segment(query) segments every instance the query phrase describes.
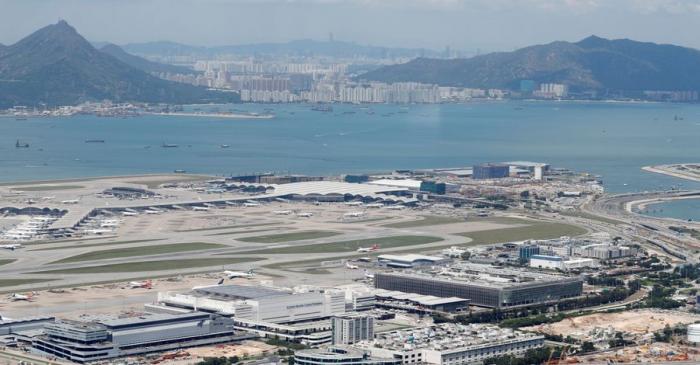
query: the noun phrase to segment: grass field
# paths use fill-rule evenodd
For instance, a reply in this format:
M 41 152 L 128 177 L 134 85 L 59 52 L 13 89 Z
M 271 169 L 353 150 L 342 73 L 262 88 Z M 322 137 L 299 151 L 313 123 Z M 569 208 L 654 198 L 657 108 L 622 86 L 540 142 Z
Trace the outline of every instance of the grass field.
M 429 226 L 448 224 L 463 222 L 466 222 L 466 220 L 458 218 L 453 217 L 435 216 L 423 216 L 422 219 L 410 221 L 393 223 L 382 225 L 383 227 L 394 228 L 411 228 Z
M 532 239 L 551 239 L 563 236 L 578 236 L 588 232 L 583 228 L 567 224 L 547 222 L 535 222 L 521 221 L 521 224 L 529 224 L 526 226 L 463 233 L 457 234 L 473 240 L 465 245 L 469 246 L 499 243 Z
M 270 222 L 266 223 L 255 223 L 247 224 L 231 225 L 214 227 L 200 228 L 191 229 L 175 230 L 175 232 L 193 232 L 208 231 L 215 230 L 230 229 L 245 228 L 252 227 L 267 226 L 280 224 L 280 222 Z
M 136 262 L 106 265 L 82 267 L 67 269 L 50 270 L 37 272 L 34 274 L 81 274 L 104 273 L 119 273 L 140 272 L 159 271 L 206 267 L 230 265 L 245 262 L 252 262 L 262 260 L 262 258 L 212 258 L 192 259 L 170 260 Z
M 135 243 L 154 242 L 164 240 L 162 239 L 146 239 L 142 240 L 134 240 L 105 242 L 93 244 L 78 245 L 55 247 L 48 247 L 29 250 L 32 251 L 43 251 L 58 250 L 79 248 L 100 247 L 104 246 L 117 245 L 122 245 Z
M 101 260 L 137 256 L 144 256 L 162 254 L 184 252 L 205 250 L 226 247 L 225 245 L 197 242 L 181 243 L 172 244 L 134 247 L 96 251 L 70 257 L 53 262 L 51 264 L 85 261 Z
M 12 190 L 31 192 L 34 191 L 38 192 L 41 191 L 49 191 L 68 190 L 81 189 L 85 186 L 75 185 L 35 185 L 33 186 L 29 186 L 13 187 Z
M 31 284 L 51 281 L 55 279 L 40 279 L 36 278 L 38 279 L 0 279 L 0 287 L 5 287 L 21 285 Z
M 16 261 L 16 259 L 0 259 L 0 266 L 4 265 L 9 264 Z
M 382 249 L 425 244 L 441 241 L 442 238 L 430 236 L 389 236 L 370 239 L 351 240 L 321 244 L 295 246 L 274 248 L 241 252 L 241 254 L 298 254 L 321 253 L 351 252 L 356 250 L 361 247 L 368 247 L 374 244 L 378 244 Z
M 296 232 L 277 234 L 247 237 L 237 238 L 238 241 L 254 243 L 277 243 L 294 241 L 315 239 L 324 238 L 335 236 L 341 234 L 337 232 L 327 231 L 300 231 Z

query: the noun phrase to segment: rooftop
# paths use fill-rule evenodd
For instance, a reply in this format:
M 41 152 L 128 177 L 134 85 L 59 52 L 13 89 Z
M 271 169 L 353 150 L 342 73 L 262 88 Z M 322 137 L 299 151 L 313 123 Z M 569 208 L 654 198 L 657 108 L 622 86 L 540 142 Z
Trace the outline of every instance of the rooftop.
M 234 285 L 226 285 L 203 287 L 192 290 L 197 294 L 225 299 L 238 300 L 255 299 L 271 297 L 292 295 L 292 293 L 281 289 L 269 288 L 257 286 Z

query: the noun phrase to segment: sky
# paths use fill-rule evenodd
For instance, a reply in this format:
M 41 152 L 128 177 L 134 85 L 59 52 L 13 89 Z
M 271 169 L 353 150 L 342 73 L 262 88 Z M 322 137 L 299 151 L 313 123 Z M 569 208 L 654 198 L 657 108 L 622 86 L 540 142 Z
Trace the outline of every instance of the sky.
M 38 28 L 65 19 L 90 41 L 107 41 L 119 44 L 165 40 L 195 45 L 222 45 L 267 42 L 282 42 L 297 39 L 326 40 L 332 32 L 335 39 L 380 46 L 443 49 L 447 46 L 466 53 L 508 51 L 525 46 L 559 40 L 576 41 L 592 34 L 609 38 L 628 38 L 645 41 L 668 43 L 700 48 L 700 0 L 0 0 L 0 43 L 10 45 Z

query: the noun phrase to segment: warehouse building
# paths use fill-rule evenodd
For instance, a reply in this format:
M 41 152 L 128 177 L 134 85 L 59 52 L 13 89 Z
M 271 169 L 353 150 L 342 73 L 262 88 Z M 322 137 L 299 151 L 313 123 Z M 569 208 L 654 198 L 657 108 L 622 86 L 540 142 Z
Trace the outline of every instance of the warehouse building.
M 506 355 L 523 356 L 527 350 L 541 348 L 544 344 L 544 336 L 486 324 L 474 324 L 464 325 L 452 323 L 444 323 L 428 327 L 387 332 L 376 335 L 374 340 L 358 343 L 356 347 L 369 351 L 375 358 L 400 359 L 402 364 L 406 365 L 423 364 L 448 365 L 458 365 L 479 364 L 489 358 Z
M 414 293 L 439 297 L 454 297 L 468 299 L 472 305 L 494 308 L 501 308 L 549 302 L 581 295 L 583 287 L 582 278 L 559 275 L 547 274 L 526 270 L 498 267 L 482 264 L 461 264 L 438 272 L 407 271 L 375 274 L 374 283 L 376 288 L 409 293 Z
M 42 333 L 31 338 L 32 349 L 39 353 L 58 357 L 79 363 L 94 362 L 117 358 L 198 346 L 208 345 L 252 338 L 250 335 L 238 335 L 234 330 L 233 321 L 229 318 L 206 313 L 195 312 L 182 314 L 159 314 L 143 315 L 139 317 L 90 322 L 62 321 L 46 324 Z

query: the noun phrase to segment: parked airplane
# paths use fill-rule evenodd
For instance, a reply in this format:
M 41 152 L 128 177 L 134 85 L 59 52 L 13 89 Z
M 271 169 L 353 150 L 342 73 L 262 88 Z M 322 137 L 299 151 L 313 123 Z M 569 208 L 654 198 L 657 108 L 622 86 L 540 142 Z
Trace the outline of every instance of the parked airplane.
M 228 276 L 229 279 L 240 278 L 245 278 L 250 279 L 255 275 L 252 268 L 246 272 L 236 271 L 224 271 L 224 274 Z
M 148 209 L 143 211 L 147 214 L 159 214 L 162 212 L 159 210 L 152 209 Z
M 367 208 L 380 208 L 384 207 L 384 204 L 378 203 L 374 203 L 365 205 Z
M 242 205 L 245 207 L 257 207 L 261 205 L 259 203 L 251 202 L 246 202 Z
M 85 231 L 87 232 L 85 233 L 96 235 L 100 235 L 113 232 L 113 230 L 109 229 L 90 229 Z
M 4 245 L 0 245 L 0 248 L 4 249 L 13 250 L 25 247 L 21 244 L 2 244 Z
M 357 252 L 362 252 L 364 253 L 371 252 L 379 250 L 379 245 L 375 244 L 370 247 L 361 247 L 357 249 Z
M 80 201 L 76 199 L 74 200 L 64 200 L 60 202 L 63 204 L 78 204 L 79 202 Z
M 351 270 L 358 269 L 360 268 L 356 265 L 353 265 L 349 263 L 351 262 L 346 262 L 346 268 L 349 269 L 353 269 Z
M 191 208 L 195 211 L 209 211 L 209 208 L 208 207 L 198 206 L 194 206 Z
M 355 218 L 364 216 L 367 213 L 363 212 L 349 212 L 351 213 L 346 213 L 342 216 L 345 218 Z
M 132 289 L 139 288 L 152 289 L 152 281 L 150 280 L 146 280 L 144 281 L 135 281 L 129 282 L 129 287 Z
M 395 210 L 402 210 L 406 207 L 402 205 L 390 205 L 385 207 L 386 209 Z
M 224 283 L 225 279 L 223 278 L 221 278 L 217 283 L 216 285 L 222 285 Z
M 296 215 L 299 217 L 303 217 L 308 218 L 313 216 L 313 213 L 309 212 L 301 212 Z
M 126 211 L 122 212 L 122 215 L 125 216 L 138 216 L 138 213 L 137 212 L 133 212 Z
M 364 274 L 365 278 L 368 279 L 374 279 L 374 274 L 366 270 L 365 269 Z
M 33 294 L 24 294 L 14 293 L 9 296 L 9 298 L 10 300 L 15 301 L 32 301 L 33 299 Z
M 279 215 L 288 215 L 292 214 L 292 211 L 288 210 L 276 210 L 278 211 L 273 211 L 274 214 Z
M 345 205 L 350 206 L 362 206 L 363 204 L 363 202 L 359 201 L 349 201 L 351 202 L 346 202 Z

